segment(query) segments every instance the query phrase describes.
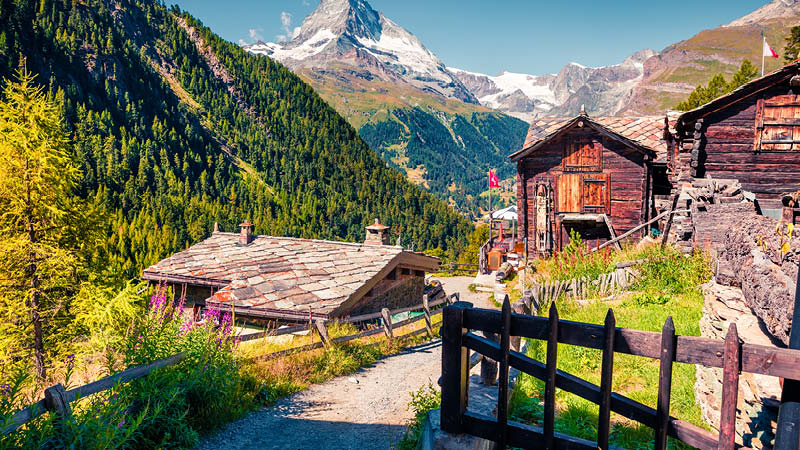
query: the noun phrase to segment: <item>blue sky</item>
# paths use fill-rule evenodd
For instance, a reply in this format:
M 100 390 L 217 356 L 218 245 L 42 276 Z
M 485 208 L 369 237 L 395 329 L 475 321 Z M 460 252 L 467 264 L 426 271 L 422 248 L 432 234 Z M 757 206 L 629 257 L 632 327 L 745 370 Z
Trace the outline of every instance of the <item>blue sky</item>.
M 563 65 L 572 61 L 593 67 L 618 63 L 633 52 L 645 48 L 660 50 L 673 43 L 690 37 L 702 30 L 715 27 L 747 14 L 765 4 L 767 0 L 674 0 L 669 2 L 645 0 L 572 0 L 548 1 L 526 0 L 368 0 L 372 7 L 415 34 L 447 65 L 472 71 L 493 74 L 505 71 L 538 74 L 558 72 Z M 319 4 L 318 0 L 165 0 L 168 4 L 175 3 L 201 20 L 224 38 L 236 42 L 260 37 L 265 41 L 274 41 L 296 26 Z M 286 19 L 292 22 L 285 28 Z

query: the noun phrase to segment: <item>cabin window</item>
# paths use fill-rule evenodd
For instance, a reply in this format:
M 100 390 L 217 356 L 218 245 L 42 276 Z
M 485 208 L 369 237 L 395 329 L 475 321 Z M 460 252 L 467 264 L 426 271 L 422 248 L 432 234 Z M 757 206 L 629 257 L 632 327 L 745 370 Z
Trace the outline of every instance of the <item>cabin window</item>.
M 602 145 L 597 141 L 590 139 L 577 139 L 567 141 L 562 159 L 563 165 L 562 170 L 565 172 L 598 172 L 602 171 Z
M 773 152 L 800 151 L 800 96 L 792 95 L 782 95 L 764 99 L 759 99 L 757 105 L 756 122 L 755 151 L 768 151 Z

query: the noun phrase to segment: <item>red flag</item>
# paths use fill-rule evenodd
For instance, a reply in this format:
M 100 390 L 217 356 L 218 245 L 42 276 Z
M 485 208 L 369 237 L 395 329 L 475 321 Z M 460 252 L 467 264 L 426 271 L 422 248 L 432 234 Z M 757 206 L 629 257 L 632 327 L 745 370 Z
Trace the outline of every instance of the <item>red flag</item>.
M 771 47 L 767 42 L 765 38 L 764 37 L 763 44 L 763 56 L 767 57 L 778 58 L 779 56 Z
M 500 187 L 498 178 L 494 173 L 494 172 L 490 170 L 488 174 L 489 174 L 489 188 L 498 188 Z

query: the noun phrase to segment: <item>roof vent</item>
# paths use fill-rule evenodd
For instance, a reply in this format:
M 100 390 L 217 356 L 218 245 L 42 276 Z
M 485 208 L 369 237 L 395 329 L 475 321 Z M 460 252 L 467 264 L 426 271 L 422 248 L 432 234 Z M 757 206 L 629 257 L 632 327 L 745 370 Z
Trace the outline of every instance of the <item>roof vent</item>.
M 374 224 L 366 227 L 366 237 L 364 243 L 371 245 L 389 245 L 389 240 L 388 231 L 389 227 L 382 225 L 376 217 Z
M 253 241 L 255 237 L 252 233 L 252 229 L 253 225 L 247 220 L 241 224 L 240 223 L 241 230 L 238 243 L 239 246 L 247 246 Z

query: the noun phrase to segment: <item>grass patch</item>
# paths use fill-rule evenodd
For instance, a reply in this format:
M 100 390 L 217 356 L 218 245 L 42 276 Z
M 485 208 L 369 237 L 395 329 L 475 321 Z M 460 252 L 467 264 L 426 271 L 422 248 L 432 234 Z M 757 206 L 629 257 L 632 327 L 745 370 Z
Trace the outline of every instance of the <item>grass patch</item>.
M 400 442 L 398 442 L 394 448 L 397 450 L 416 450 L 419 446 L 424 429 L 428 413 L 433 410 L 440 408 L 441 404 L 441 393 L 431 384 L 422 387 L 417 391 L 411 393 L 412 399 L 407 408 L 414 412 L 415 416 L 409 425 L 409 429 L 407 433 Z
M 709 265 L 705 255 L 699 253 L 687 257 L 671 246 L 662 250 L 656 245 L 640 251 L 639 255 L 647 257 L 649 261 L 640 267 L 640 278 L 632 287 L 633 291 L 617 297 L 611 301 L 595 301 L 582 307 L 568 301 L 560 301 L 558 305 L 561 319 L 589 323 L 602 324 L 609 308 L 613 309 L 618 327 L 660 332 L 668 316 L 672 315 L 678 335 L 699 336 L 699 320 L 702 316 L 703 296 L 698 286 L 710 277 Z M 657 400 L 659 360 L 615 353 L 613 384 L 614 391 L 644 404 L 655 407 Z M 557 410 L 556 429 L 561 432 L 589 440 L 597 440 L 598 405 L 560 390 L 556 394 Z M 670 414 L 699 426 L 706 427 L 694 398 L 695 369 L 694 365 L 674 364 Z M 537 424 L 541 423 L 544 382 L 522 373 L 512 395 L 511 414 L 516 420 Z M 558 368 L 599 386 L 602 351 L 559 344 L 558 355 Z M 612 413 L 611 445 L 633 449 L 652 447 L 653 433 L 651 429 Z M 530 340 L 527 355 L 539 361 L 546 361 L 546 341 Z M 671 445 L 682 448 L 688 447 L 678 441 L 671 441 Z M 547 315 L 546 307 L 540 314 Z

